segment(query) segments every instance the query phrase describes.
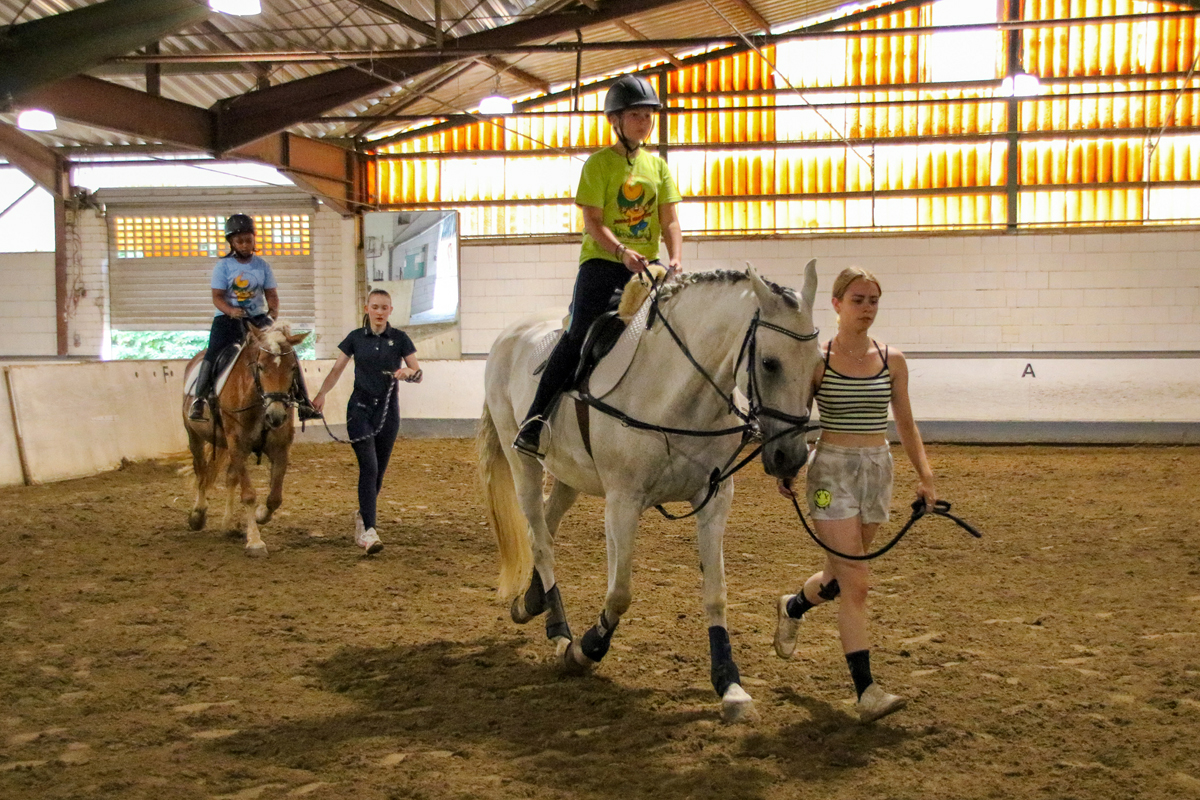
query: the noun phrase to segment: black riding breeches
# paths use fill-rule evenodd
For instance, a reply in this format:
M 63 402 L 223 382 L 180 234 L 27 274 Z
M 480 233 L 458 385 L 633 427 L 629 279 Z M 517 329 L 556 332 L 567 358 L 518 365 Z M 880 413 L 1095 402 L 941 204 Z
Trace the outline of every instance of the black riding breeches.
M 590 259 L 580 265 L 570 309 L 571 318 L 569 327 L 556 345 L 541 376 L 534 406 L 537 414 L 543 414 L 555 394 L 568 388 L 580 361 L 583 342 L 592 323 L 610 307 L 614 294 L 622 290 L 632 274 L 623 264 L 601 259 Z
M 203 360 L 213 364 L 218 356 L 229 346 L 242 342 L 245 337 L 245 326 L 247 322 L 261 328 L 269 326 L 273 320 L 265 314 L 243 319 L 230 317 L 224 314 L 219 314 L 213 318 L 208 344 Z
M 375 528 L 377 512 L 377 497 L 382 487 L 383 479 L 400 427 L 400 416 L 394 395 L 388 405 L 385 418 L 381 420 L 378 414 L 378 406 L 367 406 L 352 395 L 347 412 L 347 433 L 349 440 L 358 440 L 352 446 L 359 464 L 358 495 L 359 508 L 365 528 Z

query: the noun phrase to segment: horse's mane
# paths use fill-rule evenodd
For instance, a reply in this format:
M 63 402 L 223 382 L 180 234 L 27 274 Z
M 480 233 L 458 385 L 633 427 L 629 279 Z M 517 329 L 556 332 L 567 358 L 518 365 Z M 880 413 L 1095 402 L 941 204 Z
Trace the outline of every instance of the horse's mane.
M 291 322 L 285 319 L 281 318 L 275 320 L 270 327 L 261 330 L 260 334 L 263 340 L 262 347 L 273 354 L 281 354 L 292 348 L 287 340 L 291 333 Z
M 667 300 L 675 294 L 691 286 L 732 285 L 749 279 L 748 274 L 740 271 L 726 270 L 713 270 L 715 271 L 687 273 L 672 279 L 659 288 L 659 300 Z M 789 307 L 799 310 L 800 304 L 794 290 L 763 279 L 765 284 L 776 294 L 780 296 Z

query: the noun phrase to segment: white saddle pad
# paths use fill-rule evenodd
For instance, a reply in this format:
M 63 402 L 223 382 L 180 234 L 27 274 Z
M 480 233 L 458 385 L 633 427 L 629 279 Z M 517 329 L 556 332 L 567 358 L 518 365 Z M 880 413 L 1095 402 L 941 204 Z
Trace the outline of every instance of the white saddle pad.
M 588 387 L 592 397 L 602 398 L 614 390 L 629 369 L 646 326 L 651 304 L 648 297 L 641 305 L 612 349 L 599 362 L 589 378 Z
M 233 366 L 237 361 L 237 357 L 243 345 L 239 343 L 236 347 L 234 354 L 217 378 L 214 385 L 214 393 L 219 397 L 223 387 L 231 371 Z M 199 372 L 199 366 L 197 363 L 197 368 L 187 375 L 185 379 L 184 391 L 186 396 L 190 398 L 194 397 L 195 387 Z
M 589 379 L 589 390 L 593 397 L 601 398 L 612 392 L 620 382 L 631 364 L 647 322 L 651 304 L 648 299 L 643 302 L 610 352 L 605 355 L 597 365 Z M 561 328 L 544 335 L 536 344 L 530 362 L 536 369 L 544 363 L 564 333 Z
M 530 362 L 535 370 L 542 366 L 556 345 L 563 335 L 565 331 L 561 328 L 552 331 L 544 335 L 537 343 L 534 349 Z

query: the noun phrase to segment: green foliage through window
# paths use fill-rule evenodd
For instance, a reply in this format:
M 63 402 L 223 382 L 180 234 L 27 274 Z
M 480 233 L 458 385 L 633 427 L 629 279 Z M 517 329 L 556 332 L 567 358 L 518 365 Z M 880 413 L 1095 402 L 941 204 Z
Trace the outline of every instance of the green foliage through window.
M 190 359 L 206 346 L 209 334 L 204 331 L 119 331 L 113 330 L 112 335 L 112 359 Z M 311 360 L 316 358 L 314 344 L 310 335 L 298 348 L 298 355 L 303 360 Z

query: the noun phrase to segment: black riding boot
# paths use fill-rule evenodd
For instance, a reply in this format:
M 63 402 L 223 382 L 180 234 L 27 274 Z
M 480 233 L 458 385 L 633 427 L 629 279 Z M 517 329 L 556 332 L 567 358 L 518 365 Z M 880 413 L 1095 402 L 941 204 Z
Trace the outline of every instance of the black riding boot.
M 556 381 L 551 380 L 547 370 L 543 374 L 533 401 L 513 443 L 513 447 L 520 452 L 538 458 L 544 457 L 544 453 L 540 447 L 540 437 L 551 408 L 558 397 L 561 391 Z
M 204 405 L 213 391 L 214 379 L 214 371 L 212 362 L 205 360 L 200 363 L 194 394 L 194 399 L 188 417 L 193 420 L 204 420 Z
M 297 401 L 297 409 L 299 418 L 302 422 L 321 419 L 323 415 L 312 406 L 306 385 L 302 370 L 298 369 L 296 373 L 293 388 L 293 394 Z

